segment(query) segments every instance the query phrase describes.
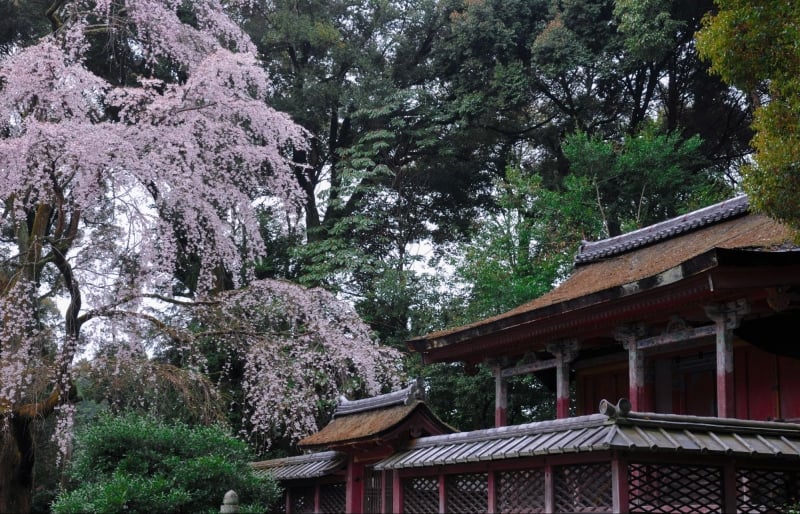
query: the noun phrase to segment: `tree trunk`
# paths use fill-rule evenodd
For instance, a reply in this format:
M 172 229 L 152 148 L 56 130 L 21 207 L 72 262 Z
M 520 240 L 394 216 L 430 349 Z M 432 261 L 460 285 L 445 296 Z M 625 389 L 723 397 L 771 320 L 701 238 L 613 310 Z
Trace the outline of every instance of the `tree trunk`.
M 28 513 L 31 509 L 31 505 L 33 478 L 33 467 L 35 460 L 35 452 L 27 421 L 15 419 L 9 421 L 9 429 L 0 431 L 0 512 L 7 513 Z
M 4 426 L 0 426 L 0 513 L 10 513 L 25 514 L 31 511 L 34 466 L 36 456 L 31 424 L 36 419 L 42 419 L 52 414 L 59 402 L 60 395 L 57 388 L 45 401 L 26 405 L 14 411 L 12 416 L 1 421 Z M 74 387 L 70 387 L 69 399 L 74 399 L 75 395 Z

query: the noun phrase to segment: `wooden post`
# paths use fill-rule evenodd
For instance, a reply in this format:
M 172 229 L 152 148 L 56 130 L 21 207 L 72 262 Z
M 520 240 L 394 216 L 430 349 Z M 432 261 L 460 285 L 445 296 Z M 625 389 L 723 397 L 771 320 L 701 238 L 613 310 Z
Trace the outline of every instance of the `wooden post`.
M 364 480 L 364 464 L 356 462 L 353 456 L 348 457 L 348 464 L 346 474 L 346 500 L 345 509 L 347 513 L 358 514 L 363 512 Z
M 392 501 L 393 505 L 392 512 L 397 514 L 404 512 L 403 505 L 403 493 L 401 477 L 399 471 L 392 472 Z
M 446 503 L 447 503 L 446 478 L 443 474 L 438 474 L 439 502 L 439 514 L 446 514 L 447 510 Z
M 544 482 L 545 490 L 545 504 L 544 509 L 546 513 L 551 513 L 555 512 L 554 483 L 553 471 L 552 467 L 549 463 L 545 463 L 545 478 Z
M 735 416 L 734 368 L 733 359 L 733 330 L 738 327 L 742 317 L 749 311 L 749 307 L 745 299 L 721 305 L 714 305 L 706 306 L 705 310 L 708 317 L 716 323 L 716 380 L 717 416 L 724 418 L 731 418 Z
M 613 455 L 612 460 L 612 509 L 614 513 L 623 513 L 629 511 L 629 491 L 627 469 L 627 464 L 625 460 L 620 459 L 619 455 Z
M 557 360 L 556 373 L 557 377 L 556 392 L 556 418 L 561 419 L 569 417 L 569 405 L 570 401 L 569 388 L 570 378 L 569 374 L 572 361 L 577 357 L 579 350 L 579 344 L 577 340 L 568 340 L 556 343 L 552 343 L 547 346 L 547 350 L 555 356 Z
M 498 512 L 497 507 L 497 500 L 496 489 L 497 491 L 496 473 L 493 469 L 489 469 L 487 476 L 488 502 L 487 514 L 494 514 Z
M 645 362 L 643 350 L 639 348 L 638 341 L 640 337 L 644 334 L 644 327 L 637 325 L 631 326 L 618 327 L 615 331 L 615 339 L 621 342 L 628 353 L 629 391 L 629 400 L 631 404 L 631 410 L 636 411 L 640 411 L 649 410 L 649 400 L 650 392 L 647 386 L 647 380 L 645 374 Z
M 507 379 L 502 376 L 500 367 L 494 368 L 495 382 L 495 427 L 500 427 L 508 425 L 507 400 L 508 390 Z
M 725 464 L 723 469 L 722 500 L 723 504 L 721 507 L 723 512 L 737 512 L 737 485 L 736 468 L 734 462 L 730 461 Z

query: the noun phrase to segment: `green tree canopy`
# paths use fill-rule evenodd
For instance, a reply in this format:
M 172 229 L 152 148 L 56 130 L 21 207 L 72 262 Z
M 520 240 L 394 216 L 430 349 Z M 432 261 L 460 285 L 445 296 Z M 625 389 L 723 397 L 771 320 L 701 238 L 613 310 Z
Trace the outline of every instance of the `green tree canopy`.
M 715 0 L 719 12 L 704 17 L 704 28 L 697 34 L 697 43 L 700 54 L 712 62 L 712 70 L 729 83 L 747 92 L 757 106 L 754 115 L 753 127 L 757 133 L 751 142 L 756 151 L 754 164 L 743 168 L 744 188 L 756 208 L 800 230 L 800 44 L 800 3 L 788 1 Z

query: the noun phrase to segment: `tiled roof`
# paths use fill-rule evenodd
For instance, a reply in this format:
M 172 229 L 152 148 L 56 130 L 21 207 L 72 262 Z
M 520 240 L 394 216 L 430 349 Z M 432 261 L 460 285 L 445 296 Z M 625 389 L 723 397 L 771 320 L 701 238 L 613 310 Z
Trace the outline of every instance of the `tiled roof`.
M 594 242 L 584 242 L 575 258 L 576 265 L 585 264 L 640 248 L 659 241 L 672 238 L 676 236 L 745 214 L 749 211 L 749 202 L 747 196 L 742 195 L 726 201 L 674 218 L 640 229 L 614 237 Z
M 466 325 L 435 332 L 410 341 L 409 346 L 412 350 L 423 351 L 428 341 L 436 341 L 436 345 L 449 345 L 489 332 L 494 332 L 537 319 L 539 311 L 544 317 L 552 316 L 555 309 L 562 315 L 570 311 L 569 302 L 580 299 L 590 302 L 593 295 L 648 279 L 673 269 L 679 269 L 684 263 L 718 249 L 728 250 L 779 251 L 795 248 L 792 243 L 794 235 L 788 227 L 760 214 L 738 215 L 747 204 L 746 196 L 733 199 L 628 235 L 584 245 L 584 262 L 576 267 L 572 275 L 548 293 L 507 312 Z M 631 245 L 628 251 L 620 250 L 627 245 Z M 669 237 L 663 235 L 671 231 L 675 232 Z M 649 230 L 660 225 L 662 229 Z
M 256 462 L 251 464 L 257 475 L 264 475 L 268 474 L 279 480 L 287 480 L 317 478 L 331 474 L 336 471 L 344 468 L 346 461 L 346 455 L 342 453 L 333 451 L 324 451 L 310 454 Z
M 613 412 L 609 414 L 599 414 L 483 430 L 420 438 L 416 440 L 406 449 L 376 464 L 375 469 L 397 469 L 458 464 L 536 456 L 582 452 L 617 450 L 690 454 L 760 456 L 800 459 L 800 425 L 780 422 L 761 422 L 705 417 L 648 413 L 627 413 Z

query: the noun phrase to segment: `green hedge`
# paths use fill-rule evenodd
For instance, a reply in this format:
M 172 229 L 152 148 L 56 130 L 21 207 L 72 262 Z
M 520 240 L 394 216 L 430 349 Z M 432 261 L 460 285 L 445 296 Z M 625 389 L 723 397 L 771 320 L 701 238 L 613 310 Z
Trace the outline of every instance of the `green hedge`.
M 54 514 L 81 513 L 157 513 L 161 512 L 184 513 L 218 512 L 225 492 L 232 489 L 240 496 L 241 512 L 264 512 L 279 496 L 280 492 L 275 480 L 254 475 L 249 465 L 252 457 L 246 444 L 232 436 L 221 427 L 193 427 L 180 423 L 168 423 L 137 415 L 117 417 L 106 415 L 76 436 L 76 451 L 70 469 L 70 486 L 58 496 L 52 506 Z

